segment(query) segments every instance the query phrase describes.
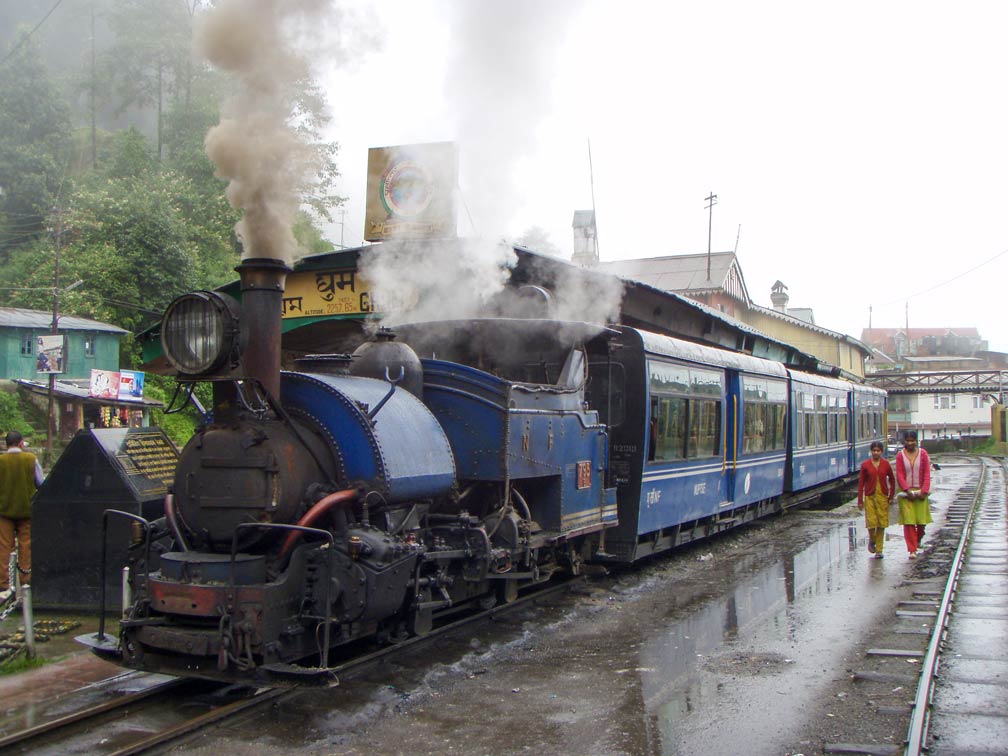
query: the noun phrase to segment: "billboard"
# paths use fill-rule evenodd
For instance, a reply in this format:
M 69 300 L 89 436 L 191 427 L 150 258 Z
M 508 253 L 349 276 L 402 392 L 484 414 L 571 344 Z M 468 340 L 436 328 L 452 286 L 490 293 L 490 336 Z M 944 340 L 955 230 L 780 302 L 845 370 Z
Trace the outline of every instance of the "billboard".
M 65 359 L 65 336 L 60 334 L 37 336 L 36 345 L 37 360 L 36 367 L 36 372 L 40 374 L 50 374 L 63 373 L 65 369 L 64 365 Z
M 143 395 L 144 379 L 145 375 L 143 372 L 128 370 L 114 371 L 91 369 L 89 392 L 90 397 L 102 399 L 111 399 L 119 401 L 140 401 Z
M 455 143 L 443 142 L 375 148 L 369 149 L 364 238 L 368 241 L 380 241 L 388 239 L 424 239 L 454 237 L 456 233 L 455 189 L 458 179 L 458 155 Z
M 118 393 L 117 398 L 121 401 L 139 401 L 143 397 L 144 378 L 145 374 L 143 372 L 128 370 L 120 370 L 119 374 Z
M 120 375 L 118 371 L 112 371 L 92 369 L 90 375 L 89 395 L 94 398 L 107 399 L 118 399 Z

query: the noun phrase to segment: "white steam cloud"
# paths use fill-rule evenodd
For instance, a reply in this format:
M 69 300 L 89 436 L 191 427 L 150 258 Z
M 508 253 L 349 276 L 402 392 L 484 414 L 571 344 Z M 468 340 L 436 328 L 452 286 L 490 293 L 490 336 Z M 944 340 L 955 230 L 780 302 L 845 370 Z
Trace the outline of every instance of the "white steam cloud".
M 508 237 L 523 199 L 517 168 L 535 155 L 537 129 L 551 111 L 552 75 L 564 37 L 585 4 L 583 0 L 512 0 L 505 2 L 461 2 L 446 4 L 453 14 L 450 38 L 456 46 L 448 56 L 447 94 L 455 123 L 454 140 L 459 144 L 461 181 L 459 204 L 463 235 L 477 238 L 455 245 L 388 243 L 362 253 L 359 266 L 389 324 L 490 315 L 522 316 L 530 313 L 499 310 L 505 299 L 498 296 L 507 284 L 516 259 L 511 244 L 499 241 Z M 623 285 L 593 277 L 591 285 L 573 271 L 552 276 L 553 316 L 593 322 L 610 322 L 618 317 Z
M 469 318 L 488 315 L 492 298 L 506 286 L 516 255 L 510 245 L 469 240 L 423 243 L 392 241 L 362 252 L 358 262 L 359 272 L 371 287 L 380 309 L 384 314 L 383 325 L 391 326 L 406 322 Z

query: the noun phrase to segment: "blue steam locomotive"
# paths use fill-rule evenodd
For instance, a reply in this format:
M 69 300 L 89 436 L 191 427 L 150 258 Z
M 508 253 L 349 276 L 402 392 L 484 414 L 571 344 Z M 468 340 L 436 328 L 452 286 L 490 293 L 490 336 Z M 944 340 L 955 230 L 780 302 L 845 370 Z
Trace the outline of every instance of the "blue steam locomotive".
M 275 260 L 250 260 L 240 265 L 242 302 L 212 291 L 184 295 L 168 308 L 162 324 L 162 345 L 181 382 L 211 381 L 215 392 L 212 418 L 184 447 L 162 521 L 138 521 L 118 639 L 96 638 L 95 651 L 130 667 L 185 675 L 264 682 L 326 678 L 330 649 L 367 636 L 393 640 L 429 632 L 438 613 L 466 605 L 512 601 L 520 590 L 561 572 L 577 574 L 586 562 L 627 564 L 803 501 L 849 477 L 885 428 L 886 393 L 831 377 L 796 372 L 778 363 L 625 327 L 536 319 L 486 319 L 413 324 L 380 334 L 349 357 L 312 355 L 291 371 L 281 371 L 279 316 L 286 267 Z

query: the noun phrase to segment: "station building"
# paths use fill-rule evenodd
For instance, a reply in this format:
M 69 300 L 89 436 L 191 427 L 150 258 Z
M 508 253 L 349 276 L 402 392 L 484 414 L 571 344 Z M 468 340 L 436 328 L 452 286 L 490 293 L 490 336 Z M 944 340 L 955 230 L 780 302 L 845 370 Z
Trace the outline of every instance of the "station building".
M 811 308 L 787 308 L 789 298 L 786 285 L 777 280 L 771 291 L 772 309 L 754 303 L 748 292 L 737 256 L 733 251 L 712 253 L 657 257 L 605 262 L 598 262 L 595 267 L 599 271 L 648 284 L 658 289 L 693 299 L 769 336 L 792 345 L 798 350 L 815 356 L 823 363 L 836 367 L 841 375 L 861 382 L 865 375 L 865 362 L 872 353 L 870 347 L 853 337 L 816 325 Z

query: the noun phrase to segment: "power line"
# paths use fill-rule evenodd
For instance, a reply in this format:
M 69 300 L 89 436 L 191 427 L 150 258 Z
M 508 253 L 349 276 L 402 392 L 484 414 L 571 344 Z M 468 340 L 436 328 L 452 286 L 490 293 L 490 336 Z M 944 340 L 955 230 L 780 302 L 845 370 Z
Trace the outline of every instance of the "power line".
M 6 64 L 28 39 L 31 35 L 35 33 L 56 9 L 61 4 L 62 0 L 57 0 L 55 4 L 43 18 L 26 34 L 19 40 L 3 59 L 0 63 L 0 65 Z
M 971 273 L 1001 257 L 1008 254 L 1008 249 L 1005 249 L 992 257 L 965 271 L 953 277 L 920 291 L 905 297 L 901 297 L 885 303 L 880 306 L 886 306 L 902 302 L 906 302 L 917 297 L 931 292 L 955 281 Z

